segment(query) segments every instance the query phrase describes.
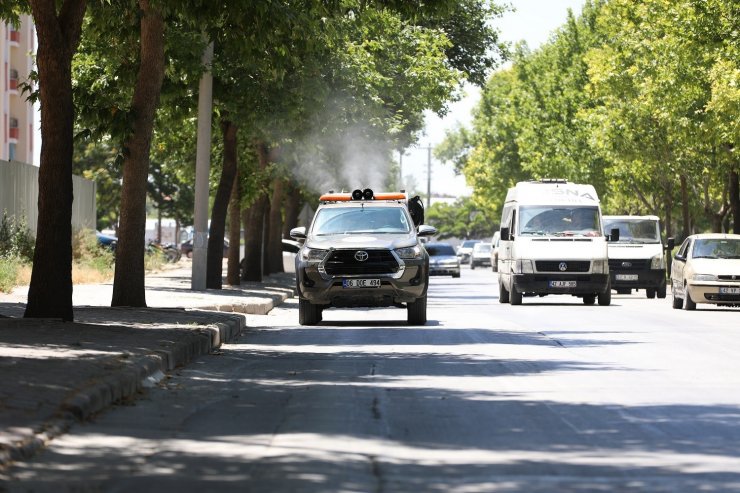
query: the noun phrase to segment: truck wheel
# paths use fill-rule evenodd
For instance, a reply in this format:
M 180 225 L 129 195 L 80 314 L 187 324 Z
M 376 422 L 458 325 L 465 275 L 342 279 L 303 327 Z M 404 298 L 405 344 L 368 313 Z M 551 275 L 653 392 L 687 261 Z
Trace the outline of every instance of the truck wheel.
M 681 309 L 683 306 L 683 299 L 677 296 L 675 290 L 675 288 L 672 288 L 672 296 L 673 300 L 672 303 L 672 307 L 675 309 Z
M 656 295 L 656 290 L 653 288 L 647 288 L 646 291 L 646 297 L 649 299 L 654 299 Z
M 318 323 L 321 319 L 321 307 L 318 305 L 314 305 L 308 300 L 303 299 L 299 299 L 299 325 L 314 325 Z
M 611 302 L 611 294 L 612 292 L 610 284 L 608 284 L 606 290 L 603 292 L 598 294 L 598 304 L 601 306 L 609 306 Z
M 666 290 L 666 282 L 664 281 L 657 289 L 657 298 L 662 299 L 666 298 L 667 293 Z
M 506 289 L 500 276 L 499 278 L 499 302 L 502 303 L 509 303 L 509 293 Z
M 510 304 L 513 305 L 521 305 L 522 303 L 523 293 L 519 292 L 518 291 L 515 285 L 512 284 L 510 294 L 509 292 L 510 300 Z
M 419 298 L 413 302 L 407 303 L 407 321 L 409 325 L 424 325 L 427 321 L 427 297 L 426 296 Z
M 586 305 L 592 305 L 595 303 L 596 299 L 596 295 L 584 295 L 582 299 L 583 299 L 583 303 Z

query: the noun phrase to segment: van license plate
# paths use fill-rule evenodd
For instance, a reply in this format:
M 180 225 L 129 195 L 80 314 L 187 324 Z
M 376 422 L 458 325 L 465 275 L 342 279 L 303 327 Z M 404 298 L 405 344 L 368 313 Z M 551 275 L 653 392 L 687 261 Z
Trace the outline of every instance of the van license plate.
M 719 289 L 719 293 L 722 294 L 740 294 L 740 287 L 720 287 Z
M 616 274 L 615 279 L 621 281 L 637 281 L 639 277 L 637 274 Z
M 577 286 L 577 281 L 549 281 L 549 287 L 556 288 L 573 288 Z
M 343 288 L 377 288 L 381 286 L 380 279 L 343 279 Z

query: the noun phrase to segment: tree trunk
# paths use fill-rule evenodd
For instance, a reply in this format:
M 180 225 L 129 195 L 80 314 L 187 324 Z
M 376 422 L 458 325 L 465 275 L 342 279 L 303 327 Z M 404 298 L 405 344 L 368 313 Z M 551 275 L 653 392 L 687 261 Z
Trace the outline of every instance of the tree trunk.
M 227 284 L 234 286 L 240 286 L 240 241 L 241 223 L 240 219 L 241 215 L 241 201 L 239 177 L 239 172 L 237 168 L 234 179 L 229 206 L 229 241 L 230 245 L 229 254 L 227 265 Z
M 673 202 L 671 191 L 668 189 L 665 193 L 665 221 L 664 225 L 666 238 L 673 236 L 672 222 L 673 220 L 672 216 Z
M 243 275 L 243 280 L 262 282 L 263 268 L 262 251 L 263 253 L 264 218 L 268 203 L 267 195 L 261 188 L 257 197 L 249 210 L 247 221 L 245 225 L 245 267 Z M 259 141 L 256 145 L 260 171 L 266 169 L 269 160 L 268 153 L 268 148 L 266 144 Z
M 302 205 L 301 196 L 301 191 L 294 182 L 289 181 L 285 202 L 285 216 L 283 226 L 283 238 L 290 238 L 290 230 L 298 226 L 298 219 Z
M 225 120 L 221 122 L 224 150 L 222 171 L 212 209 L 208 240 L 207 259 L 206 287 L 212 289 L 222 289 L 223 247 L 227 212 L 237 168 L 237 126 L 231 121 Z
M 680 186 L 681 194 L 682 210 L 683 228 L 681 241 L 686 237 L 691 234 L 690 227 L 690 207 L 688 194 L 687 179 L 685 175 L 681 173 L 680 178 Z
M 42 110 L 41 127 L 42 142 L 40 158 L 39 182 L 38 217 L 33 267 L 24 318 L 60 318 L 67 321 L 74 319 L 72 299 L 72 216 L 73 188 L 72 175 L 74 104 L 72 95 L 71 62 L 79 44 L 86 5 L 85 0 L 68 0 L 64 2 L 57 17 L 56 2 L 30 0 L 38 38 L 37 62 L 39 78 L 40 101 Z
M 284 272 L 282 250 L 282 223 L 283 225 L 282 214 L 283 205 L 285 194 L 285 179 L 281 177 L 276 177 L 273 181 L 273 193 L 271 199 L 268 230 L 270 235 L 267 240 L 266 253 L 269 273 L 279 273 Z
M 133 118 L 132 133 L 124 143 L 123 181 L 121 197 L 121 212 L 112 300 L 111 306 L 123 306 L 146 307 L 144 257 L 145 253 L 146 199 L 150 149 L 153 131 L 154 119 L 164 76 L 164 20 L 161 12 L 150 6 L 149 0 L 138 0 L 141 20 L 140 62 L 131 106 Z
M 729 197 L 732 217 L 733 225 L 732 231 L 736 234 L 740 234 L 740 192 L 739 175 L 736 170 L 731 170 L 729 178 Z

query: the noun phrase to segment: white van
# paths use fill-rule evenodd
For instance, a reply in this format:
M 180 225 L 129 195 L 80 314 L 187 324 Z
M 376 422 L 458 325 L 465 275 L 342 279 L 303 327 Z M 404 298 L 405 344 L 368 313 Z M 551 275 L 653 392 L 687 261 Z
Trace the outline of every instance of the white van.
M 508 191 L 502 214 L 500 234 L 499 263 L 499 273 L 500 303 L 522 304 L 523 295 L 567 294 L 582 298 L 584 304 L 591 305 L 598 299 L 599 305 L 608 306 L 611 301 L 607 245 L 607 238 L 603 233 L 601 210 L 598 195 L 592 185 L 577 184 L 558 179 L 545 179 L 538 181 L 519 182 Z M 613 230 L 611 241 L 618 241 L 619 230 Z
M 666 272 L 665 249 L 661 239 L 659 217 L 651 215 L 644 216 L 603 216 L 605 233 L 617 227 L 620 232 L 619 241 L 609 243 L 608 250 L 611 287 L 621 294 L 630 294 L 632 289 L 645 289 L 647 298 L 666 298 Z M 668 243 L 673 243 L 671 238 Z

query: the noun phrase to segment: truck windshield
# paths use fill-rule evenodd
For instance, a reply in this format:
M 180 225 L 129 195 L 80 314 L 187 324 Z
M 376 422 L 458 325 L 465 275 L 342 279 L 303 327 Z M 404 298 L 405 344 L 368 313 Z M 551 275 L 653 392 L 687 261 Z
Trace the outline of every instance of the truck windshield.
M 599 222 L 599 209 L 595 207 L 577 207 L 563 206 L 559 207 L 543 206 L 520 206 L 520 219 L 519 234 L 525 236 L 529 235 L 534 236 L 542 235 L 555 236 L 601 236 L 601 230 Z
M 612 219 L 608 218 L 604 218 L 604 230 L 606 235 L 613 229 L 618 228 L 620 232 L 619 243 L 648 243 L 652 244 L 661 242 L 659 226 L 658 221 L 650 219 L 629 219 L 619 218 Z
M 349 207 L 325 208 L 319 210 L 313 223 L 312 232 L 318 236 L 337 234 L 360 233 L 410 233 L 410 228 L 407 216 L 402 208 L 363 206 L 365 207 Z

